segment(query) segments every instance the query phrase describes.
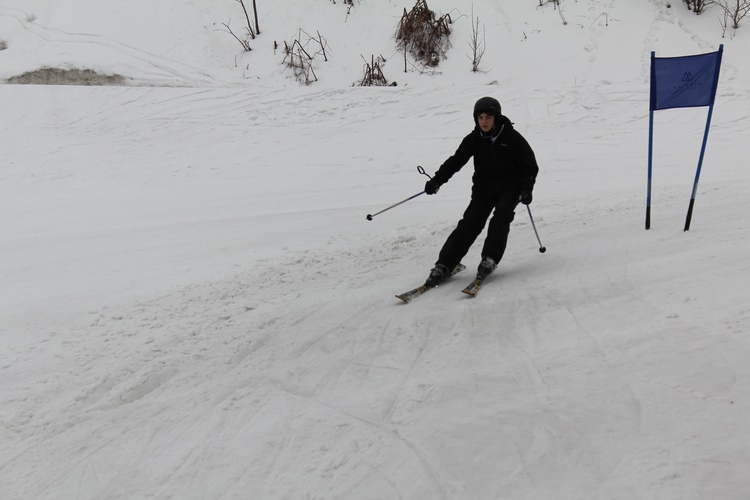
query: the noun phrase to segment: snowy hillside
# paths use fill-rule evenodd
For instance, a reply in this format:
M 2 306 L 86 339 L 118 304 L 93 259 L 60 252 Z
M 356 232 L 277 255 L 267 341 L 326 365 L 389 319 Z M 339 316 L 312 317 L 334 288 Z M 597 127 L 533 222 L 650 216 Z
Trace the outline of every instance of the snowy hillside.
M 452 49 L 436 69 L 405 72 L 392 36 L 406 0 L 355 0 L 353 8 L 327 0 L 257 1 L 261 33 L 245 53 L 221 23 L 241 33 L 245 16 L 235 0 L 187 1 L 0 0 L 0 80 L 43 68 L 84 69 L 125 78 L 122 86 L 0 85 L 0 281 L 0 498 L 7 499 L 744 499 L 750 490 L 750 338 L 750 221 L 745 210 L 749 185 L 750 20 L 725 39 L 711 9 L 700 17 L 660 0 L 562 0 L 562 13 L 535 0 L 474 0 L 473 11 L 485 28 L 487 48 L 479 73 L 470 72 L 471 4 L 431 0 L 430 7 L 453 18 Z M 471 166 L 467 166 L 434 196 L 421 196 L 368 222 L 365 217 L 424 189 L 418 165 L 433 173 L 472 127 L 471 105 L 483 95 L 493 95 L 535 150 L 541 169 L 531 208 L 547 253 L 541 254 L 526 212 L 518 208 L 504 260 L 474 300 L 460 293 L 479 261 L 479 241 L 464 260 L 469 270 L 407 306 L 393 296 L 422 282 L 470 198 Z M 705 107 L 657 112 L 652 229 L 644 231 L 650 52 L 671 56 L 713 51 L 725 44 L 718 95 L 691 230 L 682 232 L 706 117 Z M 318 82 L 305 87 L 294 80 L 273 42 L 290 41 L 302 31 L 326 37 L 329 61 L 315 60 Z M 397 87 L 354 87 L 371 55 L 385 57 L 384 74 Z

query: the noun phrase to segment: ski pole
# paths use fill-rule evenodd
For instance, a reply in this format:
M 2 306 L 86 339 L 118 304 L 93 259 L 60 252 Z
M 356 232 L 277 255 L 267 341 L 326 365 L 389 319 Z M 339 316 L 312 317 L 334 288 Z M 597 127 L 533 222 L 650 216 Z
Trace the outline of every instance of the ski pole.
M 372 221 L 373 217 L 374 217 L 397 206 L 409 201 L 425 193 L 425 191 L 416 194 L 395 204 L 388 207 L 374 214 L 368 214 L 366 217 L 368 221 Z M 422 166 L 416 166 L 419 173 L 426 176 L 430 179 L 433 178 L 428 174 L 427 174 Z
M 529 205 L 526 205 L 532 226 L 536 236 L 537 240 L 539 243 L 539 252 L 541 253 L 545 253 L 547 248 L 543 246 L 536 228 L 532 214 Z
M 374 217 L 393 208 L 411 200 L 425 193 L 424 191 L 418 193 L 388 207 L 374 214 L 368 214 L 366 217 L 368 221 L 372 221 Z

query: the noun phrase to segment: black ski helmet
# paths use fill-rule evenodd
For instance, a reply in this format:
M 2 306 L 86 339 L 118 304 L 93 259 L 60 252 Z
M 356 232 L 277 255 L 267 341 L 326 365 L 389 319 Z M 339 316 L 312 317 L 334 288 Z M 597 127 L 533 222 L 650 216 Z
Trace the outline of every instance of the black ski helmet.
M 495 117 L 496 123 L 498 122 L 501 115 L 501 106 L 498 100 L 494 98 L 490 97 L 483 97 L 476 101 L 474 107 L 473 116 L 476 124 L 478 115 L 484 112 L 491 114 Z

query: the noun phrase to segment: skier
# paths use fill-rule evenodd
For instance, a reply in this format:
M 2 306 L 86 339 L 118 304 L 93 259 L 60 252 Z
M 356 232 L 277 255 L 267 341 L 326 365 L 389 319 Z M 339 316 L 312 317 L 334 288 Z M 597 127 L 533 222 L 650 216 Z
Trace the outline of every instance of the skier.
M 532 202 L 532 193 L 538 171 L 535 155 L 528 143 L 506 116 L 502 115 L 500 103 L 493 97 L 482 97 L 475 104 L 473 112 L 475 127 L 462 141 L 456 152 L 443 163 L 435 174 L 425 185 L 425 194 L 432 195 L 473 157 L 474 169 L 471 200 L 462 218 L 444 244 L 424 286 L 430 288 L 440 285 L 458 264 L 483 230 L 490 215 L 494 210 L 482 251 L 476 279 L 481 283 L 496 267 L 505 251 L 511 223 L 514 218 L 514 210 L 519 202 L 527 205 Z

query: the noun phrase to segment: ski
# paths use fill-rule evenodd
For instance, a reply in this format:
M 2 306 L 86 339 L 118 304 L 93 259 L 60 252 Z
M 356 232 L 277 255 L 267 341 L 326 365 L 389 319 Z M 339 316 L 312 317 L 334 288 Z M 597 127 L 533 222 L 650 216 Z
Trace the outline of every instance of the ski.
M 420 286 L 409 291 L 397 295 L 395 296 L 404 302 L 408 303 L 431 289 L 436 287 L 431 288 L 424 285 L 420 285 Z M 466 269 L 465 265 L 459 263 L 453 270 L 449 277 L 453 276 Z
M 474 280 L 462 290 L 462 292 L 471 296 L 472 297 L 476 296 L 478 293 L 484 280 L 478 279 L 478 278 Z
M 396 295 L 396 297 L 406 303 L 410 302 L 414 299 L 418 297 L 430 289 L 424 285 L 420 285 L 420 286 L 416 288 L 406 292 Z
M 487 278 L 495 269 L 497 267 L 494 261 L 489 258 L 484 258 L 480 264 L 477 273 L 476 278 L 463 289 L 462 292 L 472 297 L 477 295 L 483 283 Z

